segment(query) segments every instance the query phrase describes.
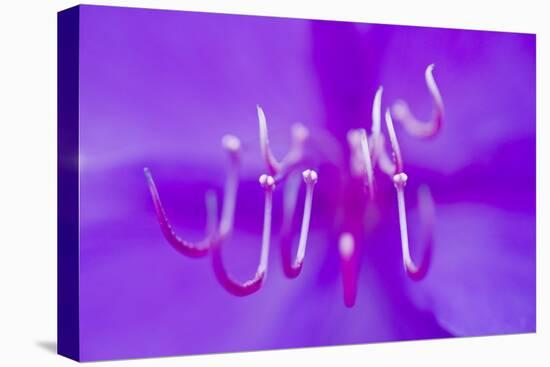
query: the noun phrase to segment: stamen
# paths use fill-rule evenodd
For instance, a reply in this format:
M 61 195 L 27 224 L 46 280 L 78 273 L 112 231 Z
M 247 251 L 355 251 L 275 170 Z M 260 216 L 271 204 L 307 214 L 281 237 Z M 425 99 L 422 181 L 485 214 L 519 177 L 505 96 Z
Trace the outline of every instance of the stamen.
M 374 197 L 374 180 L 373 165 L 371 159 L 370 150 L 368 145 L 368 141 L 365 129 L 360 129 L 360 142 L 361 146 L 362 156 L 365 166 L 365 171 L 367 184 L 369 192 L 369 195 L 371 199 Z
M 410 255 L 408 234 L 406 212 L 404 190 L 409 177 L 403 171 L 403 164 L 400 149 L 389 110 L 386 110 L 386 121 L 395 160 L 395 173 L 392 178 L 397 194 L 398 209 L 402 250 L 403 263 L 405 270 L 410 278 L 414 280 L 419 280 L 424 277 L 428 269 L 431 257 L 431 233 L 433 229 L 429 230 L 430 235 L 428 239 L 428 244 L 424 253 L 422 265 L 419 267 L 415 265 Z M 420 197 L 423 206 L 430 206 L 431 198 L 428 190 L 428 194 L 421 194 L 424 196 Z M 433 219 L 425 218 L 428 223 L 433 223 Z
M 302 123 L 294 123 L 291 128 L 292 142 L 291 148 L 285 156 L 282 161 L 278 161 L 274 156 L 271 151 L 269 143 L 267 124 L 265 115 L 261 107 L 257 106 L 259 124 L 260 140 L 261 153 L 266 163 L 268 170 L 271 175 L 277 175 L 278 178 L 286 176 L 292 168 L 296 166 L 303 159 L 304 151 L 304 144 L 309 136 L 309 131 Z
M 216 277 L 222 286 L 230 293 L 236 296 L 247 296 L 254 293 L 260 289 L 266 277 L 268 262 L 271 228 L 272 204 L 272 193 L 275 187 L 275 181 L 272 176 L 262 175 L 259 180 L 260 184 L 264 189 L 265 193 L 264 218 L 262 238 L 260 261 L 255 274 L 253 278 L 242 283 L 234 280 L 227 272 L 223 263 L 221 250 L 224 237 L 218 237 L 214 242 L 212 248 L 212 263 Z
M 339 250 L 341 262 L 343 286 L 344 304 L 348 307 L 353 307 L 356 301 L 357 289 L 357 267 L 355 253 L 355 241 L 353 235 L 350 233 L 342 233 L 339 239 Z
M 217 229 L 217 204 L 215 195 L 212 191 L 206 192 L 207 223 L 206 227 L 207 234 L 205 238 L 195 243 L 183 239 L 176 234 L 168 219 L 150 170 L 146 167 L 144 171 L 154 204 L 157 216 L 162 232 L 169 243 L 177 250 L 185 255 L 192 257 L 201 257 L 207 254 L 211 245 Z M 218 236 L 226 237 L 232 229 L 235 206 L 235 201 L 238 184 L 238 170 L 239 162 L 240 142 L 238 138 L 232 135 L 225 135 L 222 139 L 222 145 L 229 153 L 231 163 L 226 180 L 221 222 Z
M 150 170 L 144 167 L 144 172 L 153 201 L 157 217 L 162 233 L 171 246 L 178 251 L 183 254 L 190 257 L 201 257 L 207 254 L 209 250 L 215 232 L 215 228 L 212 223 L 216 224 L 217 208 L 210 202 L 212 201 L 211 194 L 206 194 L 207 210 L 207 234 L 205 238 L 195 243 L 183 239 L 176 234 L 168 219 Z
M 411 279 L 416 280 L 422 279 L 426 274 L 431 261 L 432 247 L 432 240 L 434 216 L 434 207 L 430 192 L 426 188 L 419 190 L 418 194 L 420 210 L 424 227 L 426 245 L 421 266 L 419 267 L 414 263 L 411 257 L 409 244 L 407 222 L 405 200 L 404 189 L 406 185 L 408 177 L 405 173 L 401 172 L 394 175 L 393 180 L 397 193 L 397 198 L 402 250 L 403 264 L 406 272 Z
M 440 130 L 442 125 L 444 112 L 444 107 L 441 95 L 438 87 L 433 76 L 434 63 L 426 67 L 425 78 L 427 87 L 432 97 L 434 105 L 433 110 L 433 117 L 431 121 L 423 122 L 419 121 L 412 113 L 408 105 L 405 101 L 401 100 L 396 101 L 392 107 L 392 111 L 396 119 L 402 123 L 407 132 L 414 136 L 423 137 L 432 137 Z
M 306 190 L 302 222 L 296 259 L 291 264 L 290 253 L 291 242 L 290 227 L 294 214 L 298 190 L 298 186 L 293 182 L 289 180 L 290 188 L 285 191 L 285 196 L 289 193 L 290 197 L 285 197 L 285 215 L 282 232 L 282 242 L 283 268 L 286 276 L 290 278 L 295 278 L 300 274 L 305 256 L 311 215 L 314 187 L 318 180 L 318 176 L 316 172 L 308 169 L 302 172 L 303 179 L 306 186 Z

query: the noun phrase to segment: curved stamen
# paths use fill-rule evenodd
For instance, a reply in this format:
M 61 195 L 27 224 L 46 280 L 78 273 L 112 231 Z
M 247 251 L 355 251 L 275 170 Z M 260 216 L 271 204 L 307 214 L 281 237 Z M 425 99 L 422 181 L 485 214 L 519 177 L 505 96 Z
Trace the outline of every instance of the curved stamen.
M 412 113 L 408 105 L 405 101 L 401 100 L 396 101 L 392 107 L 392 111 L 396 119 L 402 123 L 407 132 L 414 136 L 423 137 L 430 137 L 435 135 L 440 129 L 442 125 L 444 112 L 444 107 L 441 95 L 438 87 L 433 76 L 434 63 L 426 67 L 425 78 L 427 87 L 432 97 L 434 105 L 433 112 L 433 117 L 431 121 L 423 122 L 418 120 Z
M 429 240 L 423 257 L 423 261 L 420 268 L 414 263 L 410 255 L 410 251 L 408 235 L 404 190 L 409 177 L 403 171 L 403 164 L 400 149 L 394 129 L 389 110 L 386 113 L 386 121 L 394 156 L 396 168 L 396 172 L 393 176 L 393 181 L 397 194 L 398 209 L 401 239 L 403 263 L 405 270 L 410 278 L 414 280 L 419 280 L 424 277 L 428 269 L 431 257 L 431 240 Z M 427 202 L 424 196 L 422 201 Z
M 298 164 L 302 160 L 304 152 L 304 144 L 309 135 L 309 131 L 302 123 L 294 123 L 291 128 L 292 144 L 290 149 L 281 162 L 277 160 L 272 153 L 270 148 L 266 118 L 262 108 L 258 104 L 257 109 L 259 125 L 260 143 L 261 153 L 265 161 L 268 170 L 271 175 L 285 176 L 291 168 Z
M 361 128 L 360 133 L 360 142 L 363 161 L 365 165 L 365 174 L 370 197 L 372 199 L 374 196 L 374 181 L 373 164 L 371 159 L 371 155 L 368 143 L 367 135 L 365 130 Z
M 206 197 L 207 217 L 207 234 L 205 238 L 197 242 L 193 242 L 185 240 L 178 236 L 170 223 L 168 219 L 150 170 L 144 167 L 144 172 L 153 201 L 157 217 L 162 233 L 171 246 L 178 251 L 183 254 L 190 257 L 201 257 L 207 254 L 209 250 L 211 242 L 215 232 L 215 226 L 217 213 L 214 205 L 212 205 L 212 197 L 210 192 Z
M 296 259 L 292 264 L 290 256 L 291 242 L 292 237 L 290 234 L 290 229 L 295 209 L 298 190 L 298 181 L 288 181 L 289 187 L 285 192 L 285 198 L 284 219 L 282 233 L 282 244 L 281 248 L 283 260 L 283 267 L 285 275 L 290 278 L 295 278 L 300 274 L 305 256 L 311 215 L 314 187 L 318 179 L 317 173 L 313 170 L 305 170 L 302 174 L 306 189 L 303 214 L 299 241 Z
M 357 289 L 357 267 L 355 253 L 355 241 L 353 235 L 350 233 L 342 233 L 339 239 L 339 250 L 341 262 L 343 287 L 344 304 L 348 307 L 353 307 L 356 301 Z
M 271 230 L 272 202 L 272 193 L 275 187 L 275 182 L 272 176 L 262 175 L 259 180 L 261 185 L 265 191 L 264 219 L 263 228 L 261 250 L 260 261 L 255 274 L 253 278 L 244 282 L 239 282 L 233 279 L 227 272 L 223 263 L 221 248 L 224 238 L 220 236 L 213 242 L 212 251 L 212 263 L 216 277 L 222 286 L 230 293 L 236 296 L 247 296 L 257 291 L 261 288 L 267 272 L 269 249 Z
M 162 232 L 169 243 L 178 251 L 185 255 L 192 257 L 201 257 L 207 254 L 214 236 L 217 230 L 217 205 L 215 195 L 210 191 L 206 193 L 207 223 L 207 234 L 205 238 L 197 242 L 186 241 L 177 235 L 169 221 L 157 190 L 152 174 L 148 168 L 144 168 L 144 171 L 154 204 L 157 216 Z M 219 236 L 226 236 L 231 230 L 233 226 L 233 222 L 236 192 L 238 187 L 238 172 L 240 147 L 240 143 L 239 139 L 231 135 L 225 135 L 222 140 L 222 144 L 229 154 L 230 160 L 230 168 L 226 180 L 221 222 L 220 223 Z

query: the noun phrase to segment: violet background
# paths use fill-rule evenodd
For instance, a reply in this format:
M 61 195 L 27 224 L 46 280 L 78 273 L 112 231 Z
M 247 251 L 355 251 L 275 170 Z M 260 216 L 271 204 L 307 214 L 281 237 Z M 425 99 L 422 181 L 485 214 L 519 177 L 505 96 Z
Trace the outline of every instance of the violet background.
M 109 359 L 299 347 L 535 331 L 535 35 L 167 11 L 89 6 L 81 6 L 80 81 L 80 324 L 82 360 Z M 290 144 L 290 124 L 299 120 L 312 130 L 311 160 L 319 172 L 310 239 L 302 275 L 292 281 L 283 276 L 277 239 L 281 216 L 281 190 L 275 191 L 273 237 L 267 281 L 259 292 L 247 298 L 234 298 L 217 284 L 208 259 L 191 259 L 181 256 L 166 243 L 160 232 L 142 169 L 151 168 L 167 213 L 181 236 L 191 239 L 202 238 L 205 223 L 204 192 L 214 188 L 221 197 L 226 159 L 219 142 L 225 132 L 240 137 L 245 151 L 234 233 L 224 252 L 228 269 L 242 280 L 254 273 L 260 250 L 262 192 L 256 180 L 266 170 L 259 154 L 256 103 L 262 106 L 267 114 L 273 151 L 280 158 Z M 376 87 L 384 85 L 383 107 L 403 96 L 421 118 L 430 116 L 431 102 L 423 81 L 424 67 L 435 62 L 435 73 L 447 108 L 444 128 L 434 140 L 417 140 L 396 127 L 409 179 L 407 194 L 413 257 L 419 255 L 415 191 L 421 183 L 429 184 L 438 207 L 433 264 L 425 280 L 413 283 L 403 273 L 394 190 L 381 175 L 376 205 L 365 206 L 361 191 L 347 178 L 348 156 L 345 135 L 349 128 L 370 127 L 370 108 Z M 337 242 L 341 230 L 348 227 L 364 229 L 357 304 L 350 310 L 343 305 Z M 364 212 L 370 221 L 362 222 Z

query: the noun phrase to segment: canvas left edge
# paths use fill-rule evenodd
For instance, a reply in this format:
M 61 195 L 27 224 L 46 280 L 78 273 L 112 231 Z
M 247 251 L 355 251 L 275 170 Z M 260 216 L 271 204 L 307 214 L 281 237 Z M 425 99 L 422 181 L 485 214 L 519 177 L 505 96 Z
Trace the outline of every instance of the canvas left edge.
M 57 32 L 58 54 L 57 70 L 58 96 L 57 107 L 58 115 L 57 136 L 58 140 L 57 153 L 57 206 L 57 354 L 80 362 L 80 329 L 79 306 L 79 69 L 80 7 L 76 6 L 62 11 L 57 14 Z

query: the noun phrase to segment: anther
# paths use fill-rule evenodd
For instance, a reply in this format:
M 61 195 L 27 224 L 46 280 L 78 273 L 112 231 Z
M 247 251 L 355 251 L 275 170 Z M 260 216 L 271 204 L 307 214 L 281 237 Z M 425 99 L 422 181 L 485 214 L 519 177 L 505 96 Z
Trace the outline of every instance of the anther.
M 269 190 L 273 190 L 275 186 L 275 181 L 273 177 L 266 174 L 264 174 L 260 176 L 259 181 L 260 184 L 264 189 Z
M 397 187 L 405 187 L 408 177 L 404 172 L 402 172 L 394 175 L 393 178 L 394 185 Z
M 425 74 L 425 79 L 427 87 L 432 97 L 434 106 L 433 109 L 433 117 L 431 121 L 423 122 L 418 120 L 412 113 L 407 103 L 403 100 L 399 100 L 394 103 L 392 110 L 395 118 L 402 123 L 407 132 L 414 136 L 425 137 L 430 137 L 435 135 L 441 128 L 443 120 L 444 111 L 444 107 L 441 95 L 438 87 L 433 76 L 433 72 L 434 64 L 430 64 L 426 69 Z
M 313 185 L 317 183 L 318 177 L 316 171 L 309 169 L 304 171 L 303 171 L 302 175 L 305 183 L 308 185 Z
M 239 151 L 241 146 L 240 140 L 235 136 L 230 134 L 227 134 L 222 137 L 222 145 L 227 151 L 231 152 L 235 152 L 235 153 Z

